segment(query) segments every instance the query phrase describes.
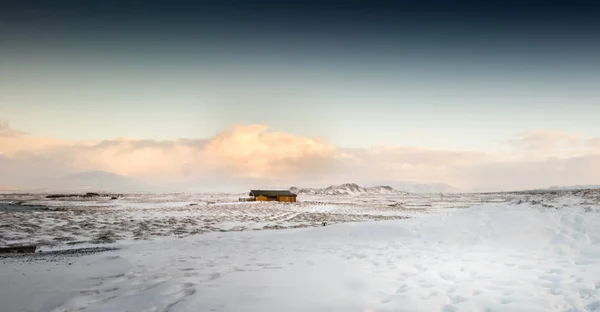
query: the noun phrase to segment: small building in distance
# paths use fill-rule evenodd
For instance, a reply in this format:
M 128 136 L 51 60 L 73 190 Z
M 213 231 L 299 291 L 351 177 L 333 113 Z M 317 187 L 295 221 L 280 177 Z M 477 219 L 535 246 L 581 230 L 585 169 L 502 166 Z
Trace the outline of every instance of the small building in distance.
M 253 190 L 248 194 L 256 201 L 269 201 L 290 202 L 296 202 L 297 195 L 289 191 L 281 190 Z

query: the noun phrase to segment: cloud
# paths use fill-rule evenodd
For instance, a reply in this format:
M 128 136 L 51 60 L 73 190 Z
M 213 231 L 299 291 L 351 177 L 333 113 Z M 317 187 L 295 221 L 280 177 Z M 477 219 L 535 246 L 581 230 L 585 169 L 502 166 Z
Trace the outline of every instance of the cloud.
M 590 138 L 587 142 L 586 140 L 586 146 L 590 147 L 591 148 L 600 150 L 600 137 L 596 137 L 591 139 Z
M 266 132 L 269 126 L 263 125 L 252 125 L 250 126 L 236 126 L 231 130 L 220 134 L 208 142 L 203 150 L 203 159 L 215 166 L 224 166 L 230 169 L 248 176 L 256 177 L 278 175 L 294 175 L 306 170 L 313 171 L 320 168 L 323 163 L 340 152 L 336 148 L 322 140 L 298 137 L 284 132 Z
M 511 190 L 569 184 L 589 184 L 600 183 L 600 142 L 597 138 L 586 141 L 567 133 L 542 131 L 526 133 L 520 137 L 509 140 L 510 153 L 485 152 L 456 150 L 440 150 L 417 147 L 383 146 L 350 149 L 338 147 L 322 139 L 302 137 L 283 132 L 271 131 L 267 125 L 238 125 L 211 138 L 168 140 L 154 140 L 127 138 L 95 141 L 73 141 L 24 135 L 9 128 L 7 123 L 2 123 L 3 132 L 12 134 L 0 136 L 0 178 L 0 183 L 7 184 L 11 179 L 26 184 L 37 179 L 87 171 L 102 170 L 155 183 L 198 186 L 199 191 L 207 186 L 227 185 L 260 186 L 323 185 L 348 182 L 366 183 L 381 180 L 410 180 L 424 182 L 444 182 L 467 189 L 478 188 Z
M 30 137 L 0 139 L 0 149 L 12 162 L 12 171 L 27 171 L 28 163 L 32 163 L 41 174 L 56 174 L 57 167 L 67 173 L 91 170 L 102 170 L 124 175 L 157 180 L 170 180 L 199 178 L 211 174 L 218 173 L 240 178 L 245 177 L 258 178 L 282 176 L 291 181 L 294 175 L 300 175 L 320 169 L 337 153 L 337 149 L 324 141 L 316 139 L 299 137 L 284 132 L 268 132 L 268 125 L 250 125 L 248 126 L 237 126 L 210 139 L 184 139 L 168 141 L 121 139 L 98 141 L 69 141 Z M 6 166 L 0 170 L 8 171 Z
M 593 154 L 591 155 L 581 156 L 563 159 L 557 158 L 552 158 L 541 161 L 492 163 L 469 167 L 462 168 L 463 178 L 466 185 L 473 185 L 474 187 L 489 190 L 506 190 L 504 191 L 570 185 L 600 184 L 599 176 L 600 174 L 600 154 Z
M 523 134 L 517 138 L 511 139 L 506 141 L 507 144 L 523 155 L 532 156 L 540 155 L 542 157 L 546 157 L 550 155 L 555 156 L 564 156 L 566 153 L 573 152 L 573 148 L 578 146 L 581 144 L 581 140 L 579 136 L 559 131 L 532 131 Z
M 0 137 L 14 137 L 19 136 L 27 134 L 26 133 L 18 131 L 11 129 L 9 124 L 8 121 L 0 121 Z

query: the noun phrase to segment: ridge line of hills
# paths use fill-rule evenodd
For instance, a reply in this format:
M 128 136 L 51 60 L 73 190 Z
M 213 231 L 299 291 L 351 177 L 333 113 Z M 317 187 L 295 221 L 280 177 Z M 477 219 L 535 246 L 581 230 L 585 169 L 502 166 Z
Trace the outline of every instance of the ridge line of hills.
M 444 184 L 443 185 L 437 184 L 415 184 L 411 189 L 410 186 L 403 189 L 399 189 L 388 185 L 379 185 L 363 187 L 355 183 L 347 183 L 339 185 L 333 185 L 323 188 L 304 188 L 294 187 L 290 188 L 290 191 L 297 194 L 314 195 L 366 195 L 389 194 L 399 194 L 422 193 L 442 193 L 457 192 L 458 190 Z
M 78 192 L 102 192 L 137 193 L 190 192 L 245 193 L 251 189 L 260 189 L 281 188 L 281 183 L 272 183 L 260 180 L 249 180 L 233 185 L 227 185 L 228 191 L 222 190 L 220 186 L 224 186 L 223 180 L 215 181 L 209 178 L 195 181 L 189 181 L 179 184 L 156 185 L 151 183 L 146 183 L 137 179 L 103 171 L 87 171 L 68 175 L 35 179 L 0 177 L 0 192 L 55 192 L 59 191 Z M 288 189 L 298 194 L 315 195 L 363 195 L 425 193 L 435 194 L 444 193 L 478 193 L 487 191 L 479 190 L 460 190 L 444 183 L 421 183 L 402 181 L 381 181 L 374 183 L 361 185 L 354 183 L 348 183 L 323 187 L 292 187 Z M 526 191 L 551 191 L 589 189 L 599 189 L 600 185 L 575 185 L 571 186 L 555 186 L 526 190 L 513 190 L 513 192 Z

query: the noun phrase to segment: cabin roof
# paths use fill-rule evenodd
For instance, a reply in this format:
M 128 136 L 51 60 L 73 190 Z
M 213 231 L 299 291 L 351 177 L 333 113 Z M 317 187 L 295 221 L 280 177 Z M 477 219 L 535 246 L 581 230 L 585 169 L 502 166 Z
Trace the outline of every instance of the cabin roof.
M 259 196 L 261 195 L 269 197 L 284 196 L 295 196 L 297 195 L 287 190 L 251 190 L 249 196 Z

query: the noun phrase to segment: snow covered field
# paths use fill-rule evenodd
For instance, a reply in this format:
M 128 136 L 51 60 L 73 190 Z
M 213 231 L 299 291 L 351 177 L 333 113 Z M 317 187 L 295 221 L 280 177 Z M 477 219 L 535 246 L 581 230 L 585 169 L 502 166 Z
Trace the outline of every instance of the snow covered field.
M 48 199 L 41 195 L 0 195 L 0 201 L 23 203 L 19 205 L 5 206 L 11 209 L 0 209 L 0 245 L 21 243 L 36 244 L 45 248 L 67 244 L 72 245 L 95 242 L 104 243 L 130 239 L 145 239 L 161 236 L 184 236 L 212 232 L 259 230 L 322 226 L 323 221 L 329 224 L 352 222 L 402 219 L 419 213 L 442 210 L 447 211 L 451 208 L 463 208 L 482 202 L 501 202 L 512 199 L 504 195 L 443 195 L 389 195 L 367 196 L 301 196 L 299 203 L 253 202 L 238 202 L 238 198 L 244 194 L 152 194 L 148 195 L 126 195 L 115 200 L 108 197 Z M 30 209 L 23 209 L 28 205 L 41 205 Z M 44 206 L 51 209 L 39 209 Z
M 399 198 L 374 197 L 361 202 L 347 197 L 326 199 L 317 198 L 295 205 L 253 203 L 205 204 L 197 197 L 172 196 L 164 205 L 147 204 L 148 198 L 136 201 L 126 197 L 115 206 L 98 202 L 95 222 L 101 225 L 113 212 L 127 218 L 155 218 L 198 219 L 214 205 L 213 217 L 223 216 L 214 227 L 226 228 L 228 221 L 247 226 L 255 221 L 245 221 L 233 216 L 255 215 L 260 222 L 270 222 L 269 217 L 287 214 L 317 214 L 322 219 L 333 215 L 366 216 L 358 222 L 346 222 L 351 217 L 325 227 L 253 231 L 213 232 L 183 237 L 156 235 L 147 240 L 123 239 L 109 245 L 120 249 L 78 257 L 66 257 L 50 262 L 34 257 L 9 257 L 0 259 L 0 301 L 5 311 L 347 311 L 600 311 L 600 194 L 596 191 L 549 194 L 481 194 L 444 196 L 418 195 Z M 75 213 L 82 204 L 76 200 L 67 211 L 35 211 L 34 214 L 55 213 Z M 402 220 L 367 219 L 367 216 L 410 216 Z M 3 231 L 6 217 L 24 212 L 2 213 Z M 282 216 L 278 222 L 285 224 L 290 221 Z M 25 216 L 12 222 L 24 222 Z

